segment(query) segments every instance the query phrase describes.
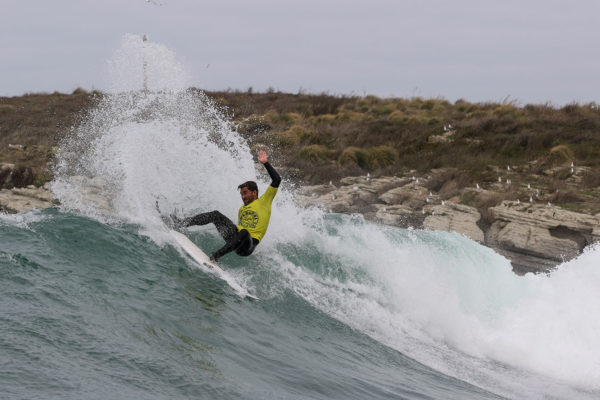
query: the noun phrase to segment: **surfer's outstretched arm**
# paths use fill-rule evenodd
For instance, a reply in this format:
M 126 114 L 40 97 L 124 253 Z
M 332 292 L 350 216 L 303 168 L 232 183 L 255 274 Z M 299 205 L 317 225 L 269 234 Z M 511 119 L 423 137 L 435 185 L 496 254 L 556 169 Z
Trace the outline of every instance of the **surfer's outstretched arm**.
M 267 153 L 263 151 L 259 151 L 257 159 L 258 157 L 259 162 L 263 163 L 272 180 L 270 186 L 275 187 L 275 188 L 279 187 L 281 181 L 281 177 L 280 176 L 276 171 L 270 164 L 267 157 Z

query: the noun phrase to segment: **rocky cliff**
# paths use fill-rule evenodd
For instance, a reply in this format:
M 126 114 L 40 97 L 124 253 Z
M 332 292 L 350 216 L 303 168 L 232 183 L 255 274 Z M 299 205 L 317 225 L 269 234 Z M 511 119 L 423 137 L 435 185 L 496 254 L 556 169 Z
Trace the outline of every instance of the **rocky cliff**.
M 366 176 L 343 178 L 338 186 L 332 184 L 302 187 L 297 200 L 305 206 L 316 206 L 332 212 L 343 213 L 361 213 L 369 220 L 393 226 L 456 232 L 495 249 L 510 260 L 516 273 L 549 271 L 555 266 L 580 254 L 585 247 L 600 240 L 600 215 L 591 215 L 564 210 L 549 203 L 532 202 L 504 201 L 493 207 L 483 209 L 461 204 L 458 198 L 443 200 L 440 195 L 426 188 L 427 177 L 384 177 L 373 179 Z M 474 191 L 481 196 L 491 195 L 488 191 L 478 188 L 468 188 L 465 192 Z

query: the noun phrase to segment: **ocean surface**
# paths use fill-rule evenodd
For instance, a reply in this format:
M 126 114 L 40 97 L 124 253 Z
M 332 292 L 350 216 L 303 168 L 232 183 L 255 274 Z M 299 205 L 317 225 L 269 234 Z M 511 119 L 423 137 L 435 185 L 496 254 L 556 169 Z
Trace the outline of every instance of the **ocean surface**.
M 218 263 L 258 301 L 239 295 L 228 284 L 188 259 L 169 235 L 154 204 L 183 216 L 216 208 L 233 219 L 241 202 L 236 185 L 251 178 L 258 181 L 261 194 L 269 181 L 236 128 L 206 97 L 186 91 L 185 69 L 168 48 L 128 34 L 109 62 L 114 90 L 81 115 L 60 146 L 53 186 L 62 206 L 18 215 L 0 215 L 0 399 L 559 399 L 600 399 L 600 247 L 593 248 L 549 274 L 518 276 L 512 273 L 509 260 L 458 234 L 386 227 L 367 222 L 360 216 L 339 215 L 296 206 L 293 186 L 285 178 L 275 200 L 269 230 L 252 257 L 225 256 Z M 208 253 L 223 245 L 213 226 L 187 228 L 186 235 Z

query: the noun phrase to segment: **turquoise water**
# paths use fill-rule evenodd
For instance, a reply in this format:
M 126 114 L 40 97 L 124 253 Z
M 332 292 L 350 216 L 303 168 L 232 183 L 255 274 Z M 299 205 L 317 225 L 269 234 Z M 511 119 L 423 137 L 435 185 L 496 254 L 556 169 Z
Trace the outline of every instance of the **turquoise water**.
M 260 266 L 257 258 L 248 261 L 249 265 L 230 267 L 249 275 L 261 300 L 251 301 L 240 298 L 223 282 L 197 269 L 171 245 L 160 247 L 131 227 L 107 225 L 55 209 L 18 218 L 5 217 L 0 223 L 0 263 L 1 295 L 0 353 L 1 365 L 0 384 L 5 398 L 84 399 L 104 398 L 137 399 L 211 398 L 216 399 L 253 398 L 321 399 L 325 398 L 356 399 L 497 397 L 473 386 L 435 371 L 374 340 L 324 313 L 290 290 L 270 294 L 267 266 Z
M 99 398 L 144 399 L 204 398 L 211 399 L 259 398 L 272 399 L 396 399 L 592 398 L 599 393 L 591 381 L 583 385 L 532 372 L 525 364 L 515 365 L 450 349 L 452 332 L 445 332 L 443 341 L 421 331 L 425 327 L 439 329 L 443 321 L 426 325 L 413 316 L 404 316 L 405 326 L 396 326 L 395 313 L 403 312 L 390 292 L 379 298 L 373 291 L 386 291 L 372 269 L 355 267 L 308 243 L 277 245 L 271 248 L 278 256 L 225 257 L 221 265 L 261 300 L 255 301 L 239 297 L 226 283 L 198 268 L 171 244 L 158 245 L 135 226 L 109 224 L 55 209 L 0 218 L 0 305 L 0 387 L 6 399 L 95 399 Z M 429 241 L 432 253 L 443 251 L 450 265 L 454 257 L 464 257 L 455 244 L 471 245 L 466 238 L 430 233 L 379 227 L 349 217 L 327 216 L 322 233 L 347 240 L 358 231 L 381 230 L 389 240 L 415 247 Z M 498 307 L 498 299 L 477 299 L 476 305 L 466 303 L 474 300 L 467 278 L 458 276 L 465 294 L 463 312 L 485 320 L 490 307 Z M 211 229 L 188 231 L 191 238 L 205 248 L 219 245 L 219 240 Z M 457 314 L 452 318 L 458 327 L 463 317 Z M 287 262 L 295 265 L 291 273 Z

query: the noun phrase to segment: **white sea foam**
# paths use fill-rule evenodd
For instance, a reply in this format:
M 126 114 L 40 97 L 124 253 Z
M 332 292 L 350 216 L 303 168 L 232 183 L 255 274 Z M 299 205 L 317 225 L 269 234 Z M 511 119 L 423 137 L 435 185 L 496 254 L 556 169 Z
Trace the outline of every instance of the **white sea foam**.
M 366 223 L 359 217 L 341 217 L 327 222 L 320 210 L 304 210 L 296 207 L 285 182 L 275 200 L 269 232 L 255 253 L 269 277 L 260 288 L 265 296 L 279 296 L 288 288 L 327 314 L 435 369 L 511 397 L 518 393 L 530 398 L 547 394 L 568 398 L 579 386 L 586 390 L 600 390 L 600 307 L 596 300 L 600 295 L 600 249 L 592 249 L 549 275 L 514 276 L 508 261 L 489 249 L 458 235 L 387 228 Z M 181 208 L 187 215 L 216 208 L 233 219 L 241 202 L 236 186 L 247 179 L 257 180 L 263 189 L 269 181 L 257 173 L 248 146 L 236 132 L 236 127 L 223 116 L 202 93 L 186 91 L 184 69 L 166 47 L 142 42 L 139 36 L 127 35 L 111 62 L 114 80 L 113 91 L 88 113 L 61 147 L 54 188 L 64 207 L 96 218 L 129 222 L 141 226 L 143 231 L 159 243 L 165 240 L 154 204 L 157 199 L 166 212 Z
M 8 214 L 0 214 L 0 223 L 5 225 L 14 226 L 24 229 L 30 229 L 29 225 L 42 221 L 48 218 L 48 217 L 44 215 L 38 210 L 32 210 L 24 213 Z
M 335 225 L 334 234 L 307 228 L 305 240 L 298 244 L 318 253 L 331 272 L 340 264 L 348 272 L 342 280 L 308 272 L 309 266 L 290 262 L 287 253 L 280 254 L 276 260 L 281 266 L 285 284 L 320 309 L 355 328 L 435 369 L 504 395 L 534 398 L 552 395 L 561 398 L 595 396 L 600 388 L 600 366 L 598 362 L 600 351 L 600 306 L 594 301 L 600 294 L 600 248 L 591 249 L 577 259 L 562 265 L 551 275 L 528 275 L 520 277 L 512 273 L 509 262 L 489 249 L 458 235 L 439 232 L 407 231 L 355 223 L 347 218 Z M 361 268 L 368 273 L 367 278 L 351 272 Z

